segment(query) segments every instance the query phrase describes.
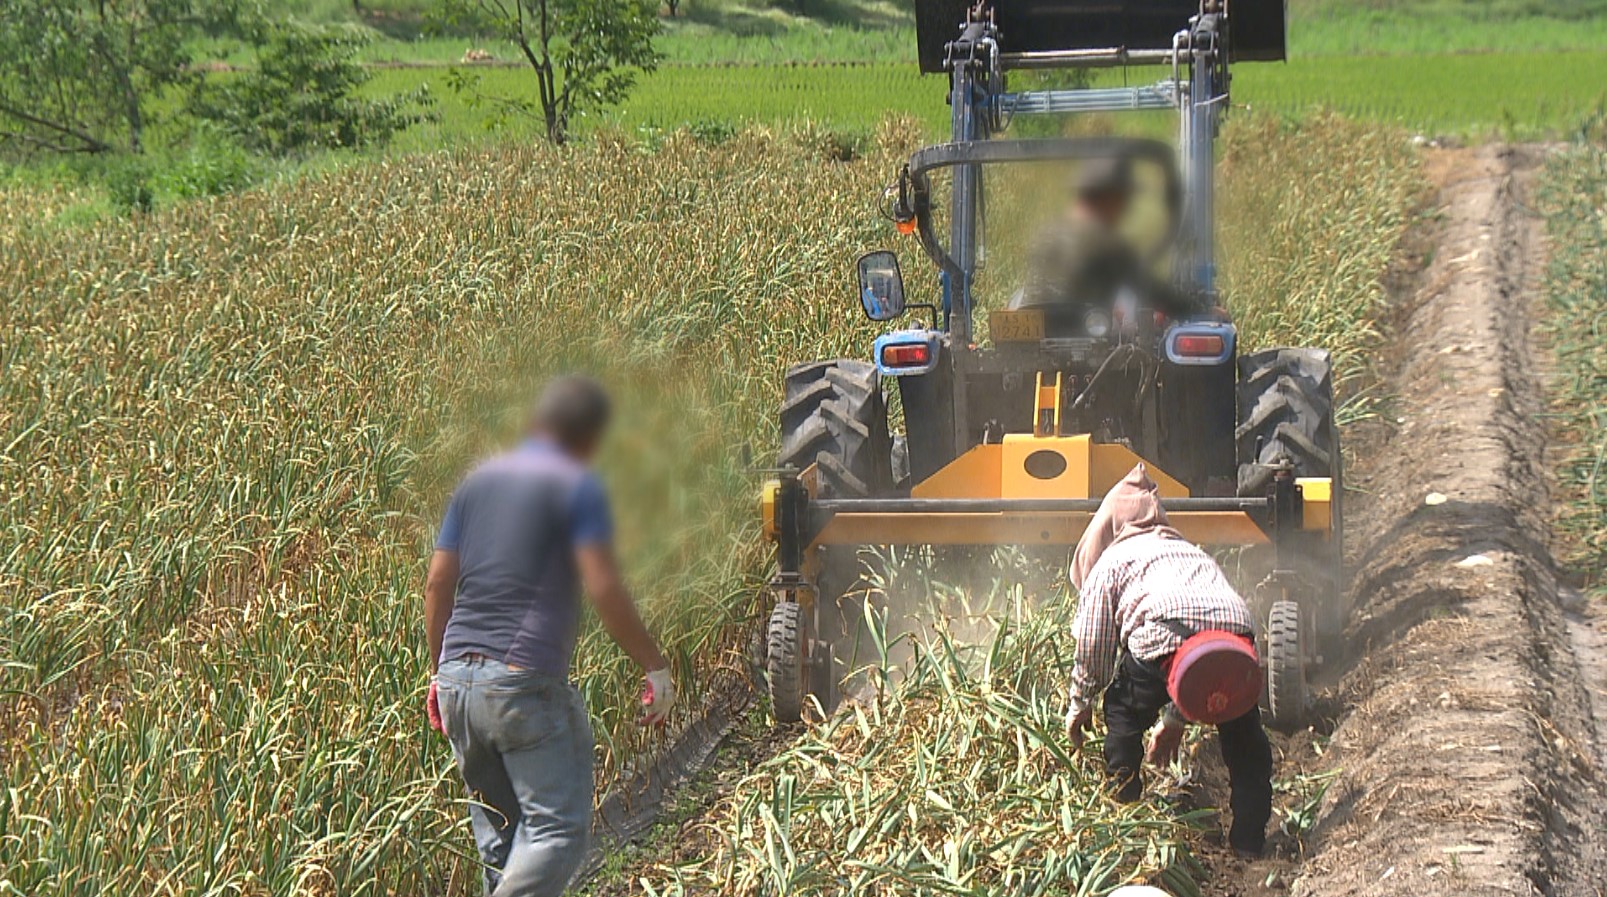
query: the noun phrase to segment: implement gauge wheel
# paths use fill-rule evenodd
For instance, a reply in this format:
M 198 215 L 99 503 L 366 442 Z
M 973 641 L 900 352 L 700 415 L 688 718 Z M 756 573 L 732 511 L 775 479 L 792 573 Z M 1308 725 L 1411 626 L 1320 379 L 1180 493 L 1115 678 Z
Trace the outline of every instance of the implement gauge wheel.
M 1268 623 L 1266 644 L 1267 686 L 1267 700 L 1272 728 L 1285 732 L 1297 730 L 1305 723 L 1307 697 L 1306 676 L 1306 656 L 1300 605 L 1293 601 L 1281 600 L 1273 603 Z
M 810 683 L 809 669 L 806 648 L 808 644 L 803 608 L 797 601 L 783 600 L 775 605 L 768 623 L 766 669 L 769 690 L 775 717 L 778 723 L 791 723 L 801 721 Z
M 1335 421 L 1331 361 L 1327 350 L 1282 347 L 1239 356 L 1238 401 L 1241 419 L 1236 431 L 1239 495 L 1250 497 L 1266 496 L 1275 466 L 1283 460 L 1293 464 L 1295 476 L 1331 478 L 1331 533 L 1295 533 L 1289 554 L 1297 559 L 1294 571 L 1304 583 L 1299 596 L 1314 624 L 1317 643 L 1309 647 L 1322 653 L 1325 662 L 1336 661 L 1344 652 L 1344 633 L 1349 616 L 1342 565 L 1343 517 L 1343 467 L 1338 426 Z
M 819 497 L 858 498 L 889 494 L 892 488 L 892 444 L 879 374 L 874 364 L 850 358 L 797 365 L 788 371 L 785 383 L 785 396 L 780 412 L 781 446 L 778 465 L 802 470 L 818 464 Z

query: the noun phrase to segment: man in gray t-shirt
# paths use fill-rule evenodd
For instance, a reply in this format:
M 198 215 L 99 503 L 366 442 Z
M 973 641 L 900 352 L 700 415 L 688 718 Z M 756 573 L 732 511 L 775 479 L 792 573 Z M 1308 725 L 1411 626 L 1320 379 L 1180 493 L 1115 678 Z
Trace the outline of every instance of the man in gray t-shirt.
M 584 856 L 592 803 L 592 734 L 584 703 L 567 678 L 578 631 L 582 585 L 609 633 L 646 672 L 644 722 L 663 723 L 676 696 L 667 663 L 640 620 L 613 558 L 611 520 L 603 487 L 587 466 L 606 428 L 610 403 L 599 385 L 585 378 L 565 377 L 550 383 L 538 404 L 528 438 L 520 446 L 475 468 L 455 490 L 439 531 L 426 585 L 425 624 L 432 665 L 437 668 L 427 701 L 431 725 L 447 735 L 472 799 L 471 821 L 485 868 L 485 892 L 496 897 L 532 897 L 561 894 Z

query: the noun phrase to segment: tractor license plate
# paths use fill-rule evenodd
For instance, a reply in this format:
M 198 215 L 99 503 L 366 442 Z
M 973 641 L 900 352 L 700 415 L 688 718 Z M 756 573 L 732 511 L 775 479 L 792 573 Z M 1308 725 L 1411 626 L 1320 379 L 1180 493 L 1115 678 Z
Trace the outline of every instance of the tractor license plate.
M 993 311 L 989 317 L 991 337 L 995 343 L 1008 342 L 1032 342 L 1041 341 L 1044 336 L 1044 316 L 1042 311 L 1037 310 Z

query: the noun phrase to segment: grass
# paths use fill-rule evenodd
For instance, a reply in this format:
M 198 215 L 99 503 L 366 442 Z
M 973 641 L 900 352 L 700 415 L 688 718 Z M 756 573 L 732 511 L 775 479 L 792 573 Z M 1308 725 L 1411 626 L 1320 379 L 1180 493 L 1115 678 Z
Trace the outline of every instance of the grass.
M 1317 110 L 1333 110 L 1352 118 L 1400 127 L 1421 134 L 1470 138 L 1533 139 L 1562 133 L 1607 98 L 1607 52 L 1541 53 L 1482 56 L 1386 57 L 1354 65 L 1331 60 L 1304 60 L 1281 64 L 1245 65 L 1236 71 L 1233 98 L 1240 106 L 1297 120 Z M 866 136 L 888 112 L 917 117 L 929 139 L 938 139 L 948 128 L 943 79 L 921 77 L 912 64 L 878 63 L 867 65 L 668 66 L 642 78 L 627 103 L 592 119 L 591 123 L 657 131 L 688 125 L 738 127 L 748 124 L 787 125 L 809 122 L 821 128 Z M 399 140 L 402 150 L 427 149 L 488 138 L 537 139 L 539 123 L 524 116 L 503 117 L 491 130 L 492 110 L 474 107 L 446 87 L 444 69 L 391 69 L 377 72 L 371 91 L 398 92 L 429 84 L 441 120 L 415 128 Z M 477 68 L 483 93 L 535 99 L 533 75 L 519 68 Z M 1095 84 L 1147 83 L 1160 77 L 1156 69 L 1103 73 Z
M 1477 0 L 1376 0 L 1358 3 L 1336 0 L 1294 0 L 1289 11 L 1289 49 L 1293 58 L 1592 50 L 1607 44 L 1607 4 L 1597 0 L 1512 0 L 1506 3 Z M 907 5 L 883 0 L 809 0 L 773 3 L 748 0 L 685 0 L 676 17 L 664 10 L 662 48 L 674 64 L 806 62 L 907 62 L 913 57 L 913 15 Z M 445 62 L 457 60 L 475 41 L 467 36 L 432 37 L 429 26 L 432 4 L 425 0 L 379 0 L 363 3 L 364 14 L 341 0 L 275 0 L 268 13 L 318 23 L 363 24 L 383 40 L 372 52 L 374 59 Z
M 1579 143 L 1558 156 L 1547 169 L 1539 202 L 1547 220 L 1552 252 L 1544 283 L 1550 314 L 1546 327 L 1557 362 L 1551 385 L 1557 433 L 1565 458 L 1558 471 L 1564 499 L 1559 508 L 1559 528 L 1562 534 L 1561 558 L 1588 591 L 1607 598 L 1607 455 L 1607 212 L 1607 145 L 1602 142 L 1599 122 Z
M 1098 762 L 1071 753 L 1060 732 L 1066 664 L 1063 635 L 1070 604 L 1050 591 L 1023 592 L 1011 581 L 1017 568 L 1006 562 L 1007 574 L 960 590 L 934 582 L 901 583 L 902 567 L 872 589 L 872 604 L 925 607 L 920 619 L 947 621 L 911 642 L 914 658 L 900 684 L 879 683 L 870 702 L 813 730 L 738 783 L 674 851 L 681 858 L 638 875 L 638 889 L 653 894 L 840 893 L 1100 893 L 1132 880 L 1155 882 L 1174 895 L 1210 891 L 1187 852 L 1187 819 L 1159 801 L 1118 809 L 1098 798 Z M 1333 348 L 1347 392 L 1365 366 L 1385 296 L 1380 282 L 1421 188 L 1415 159 L 1402 135 L 1326 115 L 1294 125 L 1269 117 L 1237 119 L 1229 126 L 1224 172 L 1229 305 L 1237 310 L 1247 346 L 1312 343 Z M 1283 825 L 1296 838 L 1306 829 L 1329 779 L 1302 778 L 1283 785 L 1293 795 Z M 1348 417 L 1365 414 L 1366 398 L 1352 395 Z M 886 654 L 885 638 L 871 640 Z
M 9 196 L 0 241 L 0 366 L 0 658 L 5 670 L 0 700 L 0 895 L 469 893 L 476 872 L 445 746 L 425 729 L 418 589 L 433 521 L 458 469 L 512 430 L 535 381 L 558 369 L 599 371 L 620 394 L 621 424 L 605 461 L 630 574 L 690 696 L 688 714 L 711 680 L 737 671 L 765 559 L 756 534 L 748 461 L 774 456 L 774 411 L 784 368 L 798 359 L 864 354 L 875 331 L 853 308 L 850 259 L 892 239 L 869 202 L 922 127 L 895 120 L 870 133 L 847 162 L 834 135 L 815 129 L 627 139 L 609 133 L 566 151 L 519 143 L 378 161 L 66 232 L 34 223 L 70 199 L 50 191 Z M 1226 135 L 1230 214 L 1250 216 L 1228 233 L 1230 295 L 1252 342 L 1284 335 L 1343 346 L 1366 321 L 1410 166 L 1403 135 L 1324 117 L 1302 124 L 1239 118 Z M 599 779 L 606 782 L 656 743 L 634 725 L 635 671 L 598 631 L 585 632 L 575 670 L 599 729 Z M 1042 731 L 1049 693 L 977 673 L 967 684 L 980 727 L 1023 713 Z M 1172 865 L 1146 847 L 1077 871 L 1066 832 L 1047 834 L 1061 874 L 1087 882 Z M 988 746 L 1027 765 L 1037 802 L 1084 781 L 1051 765 L 1048 744 Z M 1283 202 L 1293 177 L 1329 194 L 1321 211 L 1304 216 Z M 1169 837 L 1152 816 L 1114 817 L 1162 852 Z M 918 723 L 936 693 L 915 691 L 885 718 Z M 822 802 L 791 803 L 794 831 L 820 831 Z M 1294 265 L 1265 249 L 1297 254 L 1322 245 L 1331 264 Z M 976 844 L 954 844 L 953 863 L 993 863 Z M 876 746 L 843 728 L 831 735 L 870 753 Z M 1291 171 L 1253 162 L 1271 154 Z
M 1495 3 L 1302 0 L 1291 9 L 1291 62 L 1241 65 L 1235 72 L 1234 101 L 1242 107 L 1295 119 L 1326 109 L 1435 138 L 1524 140 L 1554 139 L 1607 100 L 1607 18 L 1602 0 L 1517 0 Z M 690 0 L 677 17 L 663 17 L 665 65 L 641 80 L 625 104 L 583 117 L 576 124 L 582 137 L 600 127 L 624 128 L 651 138 L 685 126 L 705 135 L 727 134 L 749 125 L 814 128 L 848 144 L 863 143 L 886 114 L 912 115 L 934 141 L 948 130 L 943 79 L 919 76 L 913 63 L 913 33 L 907 8 L 887 0 L 806 0 L 802 12 L 795 4 L 763 5 L 740 0 Z M 121 211 L 133 182 L 146 181 L 160 205 L 377 157 L 541 139 L 544 129 L 534 117 L 481 102 L 447 87 L 451 69 L 468 70 L 480 80 L 480 94 L 536 101 L 535 78 L 508 43 L 469 35 L 430 35 L 427 0 L 382 0 L 363 4 L 363 14 L 339 0 L 278 0 L 267 13 L 314 22 L 360 24 L 377 38 L 360 55 L 377 67 L 370 94 L 393 94 L 428 87 L 437 120 L 412 128 L 388 148 L 298 160 L 242 159 L 229 147 L 198 146 L 172 95 L 153 105 L 152 153 L 139 160 L 29 161 L 8 172 L 0 165 L 0 185 L 54 181 L 78 199 L 46 214 L 61 225 L 81 225 Z M 249 66 L 252 57 L 236 43 L 214 41 L 200 55 Z M 1098 73 L 1096 84 L 1145 82 L 1159 78 L 1158 68 Z M 469 49 L 489 51 L 497 62 L 465 69 L 461 60 Z
M 1291 10 L 1289 63 L 1251 64 L 1236 69 L 1234 100 L 1254 108 L 1296 117 L 1324 108 L 1430 135 L 1469 138 L 1537 139 L 1561 135 L 1607 96 L 1607 4 L 1599 0 L 1539 0 L 1340 3 L 1330 0 L 1297 2 Z M 665 68 L 643 79 L 628 103 L 597 118 L 632 128 L 666 129 L 688 124 L 811 121 L 824 128 L 868 131 L 888 112 L 917 116 L 938 136 L 947 125 L 942 80 L 919 77 L 913 64 L 913 29 L 907 9 L 881 0 L 809 0 L 804 7 L 749 4 L 732 0 L 690 0 L 680 17 L 664 19 Z M 452 64 L 472 45 L 487 48 L 500 60 L 515 61 L 518 55 L 504 44 L 438 38 L 409 43 L 382 40 L 364 52 L 372 59 Z M 406 148 L 438 146 L 482 135 L 486 117 L 443 89 L 435 91 L 444 121 L 408 137 Z M 510 68 L 483 72 L 487 92 L 534 98 L 533 78 L 525 70 Z M 383 73 L 378 84 L 389 90 L 408 90 L 425 81 L 440 86 L 442 72 L 398 70 Z M 1157 79 L 1157 69 L 1101 74 L 1100 83 Z M 538 132 L 530 122 L 505 123 L 504 132 L 524 140 Z
M 1226 248 L 1226 296 L 1248 346 L 1321 344 L 1333 351 L 1340 395 L 1352 405 L 1342 412 L 1351 417 L 1366 413 L 1373 399 L 1354 390 L 1379 339 L 1379 316 L 1388 298 L 1382 278 L 1410 222 L 1410 212 L 1423 188 L 1415 153 L 1398 130 L 1382 129 L 1332 115 L 1318 116 L 1294 127 L 1280 118 L 1265 115 L 1235 118 L 1222 160 L 1222 239 Z
M 581 122 L 582 130 L 605 126 L 656 132 L 691 126 L 713 126 L 730 130 L 753 124 L 782 127 L 808 125 L 823 129 L 850 132 L 857 138 L 867 138 L 887 114 L 919 116 L 925 134 L 934 134 L 948 115 L 939 81 L 920 79 L 911 66 L 877 65 L 860 67 L 826 66 L 706 67 L 666 68 L 641 78 L 625 105 Z M 537 118 L 518 114 L 505 116 L 489 105 L 477 106 L 445 87 L 445 70 L 392 69 L 379 71 L 367 89 L 390 94 L 429 83 L 440 121 L 418 127 L 398 138 L 400 151 L 427 149 L 489 139 L 537 140 L 543 131 Z M 527 70 L 513 68 L 473 69 L 480 80 L 477 90 L 486 95 L 519 97 L 536 103 L 534 76 Z
M 1156 802 L 1117 806 L 1104 798 L 1096 744 L 1079 756 L 1064 736 L 1063 688 L 1072 661 L 1065 635 L 1073 605 L 1066 600 L 1035 609 L 1023 591 L 996 582 L 991 597 L 980 591 L 972 599 L 996 605 L 993 634 L 970 644 L 941 623 L 930 637 L 910 639 L 911 660 L 897 667 L 903 676 L 896 684 L 885 678 L 888 654 L 904 646 L 888 639 L 885 616 L 871 628 L 882 659 L 870 676 L 870 697 L 802 736 L 739 783 L 693 837 L 707 840 L 706 856 L 657 869 L 640 883 L 651 894 L 1098 894 L 1132 881 L 1153 882 L 1178 895 L 1198 895 L 1200 870 L 1185 848 L 1187 818 Z M 957 607 L 974 633 L 978 610 Z M 881 588 L 900 590 L 896 577 Z
M 1526 52 L 1542 50 L 1599 50 L 1607 36 L 1607 3 L 1595 0 L 1372 0 L 1360 3 L 1343 0 L 1295 0 L 1290 7 L 1289 36 L 1290 53 L 1295 56 L 1409 55 L 1455 53 Z
M 1285 64 L 1246 65 L 1235 71 L 1233 101 L 1284 115 L 1297 115 L 1315 108 L 1329 108 L 1354 118 L 1396 125 L 1421 134 L 1473 138 L 1533 139 L 1564 134 L 1607 96 L 1607 55 L 1598 48 L 1588 52 L 1531 52 L 1490 55 L 1418 55 L 1358 60 L 1318 59 L 1295 60 Z
M 660 47 L 672 64 L 902 61 L 913 56 L 914 18 L 909 5 L 891 0 L 786 0 L 776 3 L 735 0 L 683 0 L 675 16 L 662 7 Z M 485 36 L 444 30 L 434 16 L 436 5 L 428 0 L 380 0 L 362 3 L 362 12 L 343 0 L 276 0 L 264 9 L 271 18 L 288 18 L 307 23 L 363 27 L 377 39 L 365 56 L 372 61 L 443 63 L 457 61 L 469 47 L 489 47 L 499 58 L 516 58 L 502 43 Z M 237 47 L 218 45 L 215 50 L 229 61 L 245 61 Z
M 522 145 L 376 164 L 104 225 L 66 239 L 29 231 L 4 237 L 0 409 L 1 655 L 6 665 L 0 732 L 8 788 L 0 805 L 0 893 L 421 893 L 474 877 L 446 750 L 422 725 L 423 668 L 416 596 L 431 525 L 455 471 L 509 428 L 535 378 L 566 367 L 601 371 L 620 393 L 622 423 L 607 466 L 633 579 L 690 695 L 689 708 L 751 614 L 751 580 L 761 564 L 743 445 L 759 458 L 773 453 L 772 405 L 784 365 L 796 354 L 860 352 L 871 334 L 853 313 L 847 260 L 880 231 L 870 208 L 838 199 L 871 192 L 889 170 L 889 157 L 824 165 L 812 144 L 757 132 L 716 147 L 672 137 L 655 152 L 608 140 L 569 153 Z M 634 724 L 635 676 L 624 657 L 589 630 L 576 673 L 598 724 L 602 779 L 652 744 Z

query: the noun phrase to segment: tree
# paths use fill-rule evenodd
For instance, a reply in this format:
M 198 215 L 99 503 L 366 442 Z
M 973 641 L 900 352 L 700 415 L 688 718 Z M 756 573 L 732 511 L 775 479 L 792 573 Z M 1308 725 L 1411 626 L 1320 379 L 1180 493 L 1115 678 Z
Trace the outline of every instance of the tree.
M 219 123 L 250 149 L 281 156 L 314 149 L 352 148 L 384 144 L 398 132 L 423 120 L 430 97 L 422 90 L 384 98 L 361 98 L 355 94 L 372 76 L 356 59 L 356 53 L 367 41 L 356 31 L 281 25 L 270 28 L 257 52 L 257 70 L 220 83 L 197 85 L 189 107 L 198 117 Z
M 238 21 L 231 0 L 5 0 L 0 5 L 0 148 L 68 153 L 104 153 L 118 148 L 138 153 L 143 148 L 152 100 L 164 90 L 193 80 L 190 50 L 196 36 L 228 29 Z
M 564 144 L 575 116 L 622 102 L 640 74 L 653 71 L 661 57 L 652 43 L 658 31 L 657 0 L 444 0 L 449 22 L 465 19 L 488 25 L 505 36 L 517 47 L 536 74 L 541 113 L 550 142 Z M 479 79 L 459 73 L 454 82 L 458 90 L 470 90 Z M 524 107 L 518 100 L 499 98 L 497 102 L 506 107 Z

